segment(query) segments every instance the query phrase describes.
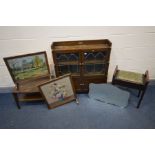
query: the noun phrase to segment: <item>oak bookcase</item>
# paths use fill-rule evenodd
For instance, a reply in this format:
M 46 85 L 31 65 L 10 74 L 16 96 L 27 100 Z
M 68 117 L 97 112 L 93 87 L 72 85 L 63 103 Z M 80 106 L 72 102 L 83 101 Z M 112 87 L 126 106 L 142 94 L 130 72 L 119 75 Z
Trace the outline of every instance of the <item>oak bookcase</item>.
M 53 59 L 55 67 L 56 76 L 58 77 L 66 74 L 71 73 L 75 89 L 77 93 L 87 93 L 89 90 L 89 83 L 105 83 L 107 82 L 107 78 L 109 63 L 111 48 L 112 43 L 107 39 L 102 39 L 104 40 L 88 40 L 74 41 L 54 42 L 53 43 L 51 47 L 53 56 Z

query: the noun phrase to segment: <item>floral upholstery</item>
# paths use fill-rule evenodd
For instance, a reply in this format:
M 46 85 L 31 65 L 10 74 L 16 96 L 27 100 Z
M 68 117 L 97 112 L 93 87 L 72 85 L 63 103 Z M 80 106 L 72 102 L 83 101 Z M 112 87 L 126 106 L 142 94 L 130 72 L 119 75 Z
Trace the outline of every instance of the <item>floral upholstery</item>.
M 121 80 L 127 81 L 140 84 L 144 84 L 144 74 L 132 72 L 128 71 L 118 70 L 118 72 L 116 76 L 116 79 Z

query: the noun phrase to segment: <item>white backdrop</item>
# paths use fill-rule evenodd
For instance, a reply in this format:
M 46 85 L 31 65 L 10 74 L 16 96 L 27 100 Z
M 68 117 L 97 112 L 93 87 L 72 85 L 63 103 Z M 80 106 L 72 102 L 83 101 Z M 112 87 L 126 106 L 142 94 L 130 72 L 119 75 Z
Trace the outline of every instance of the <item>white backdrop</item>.
M 11 56 L 33 52 L 41 51 L 46 50 L 48 55 L 50 66 L 51 64 L 51 70 L 53 70 L 53 62 L 51 53 L 51 49 L 50 47 L 53 41 L 77 40 L 90 39 L 109 39 L 112 43 L 112 47 L 108 77 L 108 81 L 111 81 L 112 76 L 115 66 L 118 65 L 120 69 L 135 71 L 139 72 L 143 72 L 147 69 L 149 70 L 151 79 L 155 79 L 155 27 L 115 27 L 117 26 L 111 27 L 107 27 L 102 26 L 98 27 L 90 26 L 82 27 L 84 26 L 78 27 L 73 26 L 71 27 L 62 27 L 64 26 L 57 27 L 53 26 L 49 27 L 13 27 L 0 27 L 0 87 L 10 87 L 14 85 L 3 61 L 3 57 Z

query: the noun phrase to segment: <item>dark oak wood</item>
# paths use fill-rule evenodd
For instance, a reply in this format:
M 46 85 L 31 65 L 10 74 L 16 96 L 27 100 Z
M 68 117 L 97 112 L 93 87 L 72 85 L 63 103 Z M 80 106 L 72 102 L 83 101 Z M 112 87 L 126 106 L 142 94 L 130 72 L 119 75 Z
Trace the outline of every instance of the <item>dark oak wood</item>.
M 79 66 L 79 72 L 73 73 L 70 69 L 68 73 L 72 73 L 71 74 L 73 81 L 74 86 L 77 93 L 87 93 L 89 90 L 89 84 L 92 83 L 106 83 L 107 81 L 107 77 L 109 65 L 109 61 L 110 57 L 112 43 L 107 39 L 103 39 L 99 40 L 86 40 L 72 41 L 54 42 L 51 46 L 52 51 L 53 59 L 55 66 L 56 77 L 58 77 L 66 74 L 62 72 L 61 69 L 62 66 L 77 65 L 78 68 Z M 74 61 L 66 61 L 68 60 L 61 62 L 62 61 L 58 61 L 57 57 L 58 53 L 59 55 L 70 54 L 78 54 L 78 60 Z M 100 52 L 103 52 L 105 55 L 104 59 L 100 60 L 86 60 L 85 55 L 85 53 L 89 53 L 96 54 Z M 104 73 L 96 72 L 86 72 L 86 69 L 87 65 L 91 65 L 95 67 L 96 64 L 101 65 L 99 64 L 104 65 Z
M 143 82 L 142 84 L 136 83 L 129 81 L 121 80 L 116 78 L 119 71 L 118 66 L 116 66 L 113 76 L 112 80 L 112 84 L 115 85 L 119 85 L 131 88 L 136 89 L 140 92 L 138 92 L 138 97 L 140 97 L 139 102 L 138 100 L 137 108 L 139 108 L 141 104 L 141 102 L 143 98 L 146 91 L 147 87 L 149 83 L 149 73 L 147 70 L 144 75 L 143 73 Z

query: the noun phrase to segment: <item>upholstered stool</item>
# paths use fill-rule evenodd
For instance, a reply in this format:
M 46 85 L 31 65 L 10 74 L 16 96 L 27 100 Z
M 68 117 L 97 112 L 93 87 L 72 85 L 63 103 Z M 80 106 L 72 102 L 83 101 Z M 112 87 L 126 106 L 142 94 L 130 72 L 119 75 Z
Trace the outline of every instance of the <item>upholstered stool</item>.
M 138 100 L 137 108 L 139 108 L 144 95 L 148 84 L 149 82 L 149 78 L 148 71 L 144 72 L 146 73 L 144 74 L 133 72 L 121 70 L 118 70 L 118 66 L 116 66 L 112 81 L 112 84 L 115 85 L 115 84 L 127 87 L 132 88 L 139 90 L 138 97 L 140 97 L 139 102 Z

